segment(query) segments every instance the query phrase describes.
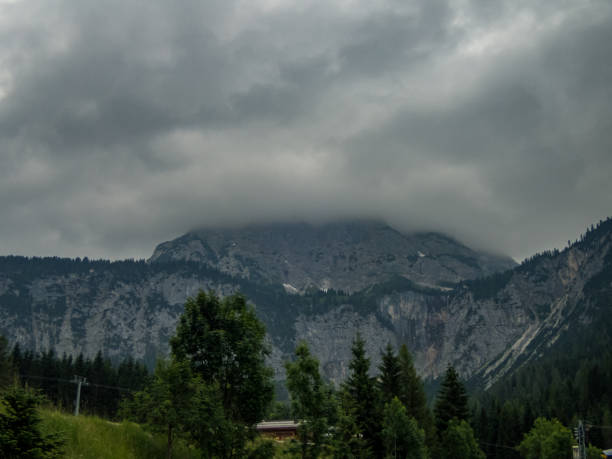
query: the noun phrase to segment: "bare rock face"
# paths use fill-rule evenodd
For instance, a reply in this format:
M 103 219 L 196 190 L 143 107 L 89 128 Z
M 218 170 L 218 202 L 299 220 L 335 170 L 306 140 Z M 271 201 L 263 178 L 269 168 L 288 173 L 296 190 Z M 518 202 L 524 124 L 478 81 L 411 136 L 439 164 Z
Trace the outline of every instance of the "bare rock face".
M 340 381 L 346 375 L 351 342 L 357 329 L 366 340 L 367 351 L 375 367 L 380 359 L 380 353 L 388 341 L 394 344 L 405 343 L 414 355 L 415 365 L 423 377 L 435 378 L 443 374 L 448 364 L 452 364 L 464 378 L 472 378 L 486 388 L 524 363 L 538 359 L 563 337 L 584 331 L 594 316 L 594 298 L 612 287 L 612 219 L 608 221 L 563 252 L 555 251 L 536 256 L 515 269 L 483 279 L 460 283 L 450 291 L 430 289 L 390 288 L 373 297 L 373 304 L 366 313 L 356 313 L 357 305 L 362 303 L 363 292 L 348 298 L 345 304 L 323 313 L 300 318 L 296 323 L 296 339 L 304 339 L 314 349 L 329 377 Z
M 336 223 L 316 226 L 304 224 L 288 224 L 262 225 L 236 229 L 211 229 L 195 231 L 175 240 L 161 244 L 156 248 L 150 262 L 186 260 L 202 263 L 228 274 L 260 282 L 283 284 L 288 291 L 303 293 L 309 289 L 331 289 L 354 292 L 399 275 L 418 283 L 433 285 L 442 285 L 479 277 L 514 267 L 516 263 L 510 258 L 476 252 L 443 235 L 434 233 L 403 234 L 380 222 L 360 221 Z
M 271 363 L 278 379 L 284 379 L 283 364 L 300 340 L 307 341 L 327 376 L 338 383 L 347 376 L 353 338 L 360 332 L 375 373 L 385 344 L 407 344 L 421 376 L 436 378 L 452 363 L 464 378 L 471 377 L 486 387 L 524 363 L 538 358 L 556 343 L 592 322 L 596 301 L 612 284 L 612 220 L 608 220 L 566 250 L 541 254 L 515 268 L 480 279 L 472 279 L 496 265 L 487 258 L 438 235 L 404 236 L 385 226 L 370 223 L 356 227 L 345 224 L 322 229 L 292 225 L 276 238 L 259 231 L 199 236 L 187 235 L 157 248 L 151 262 L 114 262 L 44 258 L 0 257 L 0 332 L 12 342 L 37 351 L 54 348 L 57 353 L 93 355 L 99 351 L 114 359 L 130 355 L 152 364 L 157 356 L 168 353 L 168 343 L 186 299 L 202 289 L 225 295 L 240 291 L 248 297 L 268 329 Z M 301 294 L 296 293 L 281 284 L 289 284 Z M 324 287 L 346 290 L 319 290 Z M 328 236 L 314 237 L 322 231 Z M 437 278 L 433 266 L 440 268 Z
M 358 332 L 364 340 L 372 363 L 371 371 L 375 371 L 381 361 L 380 352 L 388 344 L 397 345 L 397 339 L 393 331 L 383 325 L 375 314 L 362 315 L 354 311 L 351 306 L 345 305 L 334 309 L 324 314 L 310 317 L 300 315 L 295 324 L 295 342 L 306 341 L 309 345 L 311 351 L 320 360 L 323 371 L 330 380 L 337 382 L 343 381 L 348 375 L 348 363 L 351 358 L 351 351 L 352 343 Z

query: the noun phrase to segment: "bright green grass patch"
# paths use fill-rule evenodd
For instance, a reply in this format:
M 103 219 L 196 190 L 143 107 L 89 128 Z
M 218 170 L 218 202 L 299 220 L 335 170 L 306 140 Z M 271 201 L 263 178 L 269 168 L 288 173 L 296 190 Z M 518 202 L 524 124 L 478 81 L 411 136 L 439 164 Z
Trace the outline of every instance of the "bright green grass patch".
M 77 417 L 54 410 L 42 409 L 43 430 L 50 433 L 55 432 L 60 433 L 65 440 L 64 457 L 70 459 L 133 459 L 166 458 L 166 438 L 162 435 L 153 435 L 143 430 L 140 425 L 125 421 L 121 423 L 115 423 L 95 417 L 87 416 L 81 416 Z M 200 458 L 199 451 L 188 447 L 183 442 L 175 441 L 172 457 L 178 459 Z

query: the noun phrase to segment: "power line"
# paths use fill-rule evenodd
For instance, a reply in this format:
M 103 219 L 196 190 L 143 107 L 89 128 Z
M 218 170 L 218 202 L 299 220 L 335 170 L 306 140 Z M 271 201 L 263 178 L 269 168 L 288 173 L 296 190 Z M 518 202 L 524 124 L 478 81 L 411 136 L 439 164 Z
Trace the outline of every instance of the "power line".
M 19 375 L 20 378 L 35 379 L 47 380 L 63 382 L 68 383 L 74 383 L 74 380 L 63 379 L 63 378 L 48 377 L 32 375 Z M 127 388 L 116 386 L 102 385 L 104 384 L 87 383 L 88 385 L 102 388 L 122 391 L 129 392 L 135 392 L 135 390 Z

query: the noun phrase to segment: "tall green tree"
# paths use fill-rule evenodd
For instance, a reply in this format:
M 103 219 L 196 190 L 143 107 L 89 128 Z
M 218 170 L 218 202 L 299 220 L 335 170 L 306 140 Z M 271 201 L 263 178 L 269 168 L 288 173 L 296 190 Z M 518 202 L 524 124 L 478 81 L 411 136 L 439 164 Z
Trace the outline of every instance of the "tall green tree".
M 427 452 L 424 439 L 425 435 L 424 431 L 418 426 L 416 420 L 408 415 L 406 409 L 396 396 L 385 406 L 384 413 L 382 436 L 385 448 L 385 457 L 390 458 L 421 459 L 427 458 Z
M 379 372 L 378 385 L 382 401 L 386 403 L 390 402 L 395 397 L 400 395 L 400 366 L 397 355 L 395 353 L 390 343 L 388 343 L 381 357 L 381 363 L 379 367 Z
M 533 427 L 524 437 L 518 448 L 522 456 L 528 459 L 570 459 L 572 456 L 571 445 L 572 447 L 572 438 L 571 431 L 555 419 L 550 420 L 540 417 L 535 420 Z
M 3 406 L 0 412 L 0 457 L 10 459 L 58 458 L 62 456 L 63 440 L 56 434 L 42 434 L 40 427 L 41 419 L 37 409 L 43 398 L 30 390 L 12 386 L 3 396 L 1 402 Z
M 364 340 L 357 333 L 352 346 L 352 358 L 349 364 L 350 373 L 344 384 L 344 388 L 351 406 L 351 411 L 355 418 L 355 422 L 361 434 L 374 455 L 381 456 L 383 448 L 380 434 L 382 413 L 380 411 L 379 394 L 376 387 L 375 379 L 369 375 L 370 365 L 370 360 L 366 357 Z
M 215 453 L 218 457 L 230 457 L 243 452 L 246 441 L 254 436 L 253 425 L 262 419 L 273 397 L 272 370 L 265 365 L 265 358 L 268 352 L 264 343 L 265 328 L 262 322 L 257 318 L 253 307 L 248 305 L 244 296 L 236 294 L 221 299 L 213 292 L 207 293 L 200 291 L 196 297 L 187 299 L 184 312 L 179 319 L 176 332 L 170 341 L 173 356 L 179 361 L 188 361 L 194 374 L 199 375 L 208 386 L 216 386 L 220 392 L 220 398 L 226 418 L 232 425 L 226 431 L 230 436 L 225 443 L 225 448 Z
M 298 435 L 300 442 L 300 452 L 302 458 L 317 458 L 321 453 L 326 442 L 331 417 L 334 411 L 330 390 L 320 376 L 318 360 L 311 355 L 306 343 L 302 342 L 295 349 L 296 360 L 285 364 L 287 379 L 287 385 L 291 398 L 293 417 L 300 422 L 298 429 Z
M 485 454 L 479 447 L 474 435 L 474 433 L 467 421 L 454 418 L 448 422 L 449 424 L 442 434 L 438 457 L 445 459 L 453 459 L 457 458 L 466 459 L 485 459 Z
M 439 437 L 443 434 L 452 419 L 463 420 L 467 420 L 469 414 L 468 407 L 468 399 L 465 388 L 460 380 L 459 376 L 453 367 L 449 365 L 447 369 L 437 397 L 434 409 L 436 426 Z
M 424 427 L 427 421 L 427 415 L 428 413 L 426 396 L 423 383 L 421 379 L 417 374 L 414 366 L 412 357 L 405 344 L 402 344 L 399 351 L 398 361 L 399 371 L 399 399 L 406 408 L 408 415 L 415 418 L 420 425 Z
M 336 423 L 334 427 L 333 444 L 333 455 L 334 459 L 363 459 L 371 457 L 371 450 L 365 440 L 356 422 L 355 408 L 351 399 L 346 390 L 342 390 L 338 394 L 337 400 L 338 412 Z
M 522 415 L 519 404 L 516 402 L 506 401 L 501 408 L 499 416 L 499 423 L 501 427 L 498 434 L 497 439 L 494 443 L 513 446 L 518 445 L 521 440 L 523 435 L 522 428 Z M 496 455 L 501 459 L 512 459 L 516 457 L 516 452 L 506 448 L 499 448 Z

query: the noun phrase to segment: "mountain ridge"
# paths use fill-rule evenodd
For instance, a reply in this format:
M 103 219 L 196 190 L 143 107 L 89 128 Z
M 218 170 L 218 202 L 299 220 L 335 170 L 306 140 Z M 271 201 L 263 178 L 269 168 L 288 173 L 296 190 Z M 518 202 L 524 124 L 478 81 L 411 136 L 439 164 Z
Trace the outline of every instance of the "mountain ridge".
M 167 341 L 187 296 L 194 296 L 199 289 L 214 289 L 223 296 L 240 290 L 255 304 L 256 311 L 268 328 L 271 358 L 278 380 L 283 378 L 282 362 L 289 358 L 297 341 L 307 340 L 328 378 L 338 382 L 346 376 L 351 342 L 357 330 L 365 338 L 374 367 L 378 364 L 381 349 L 389 342 L 395 344 L 406 343 L 414 356 L 415 366 L 425 378 L 436 378 L 451 364 L 477 385 L 487 387 L 509 374 L 525 362 L 534 361 L 564 340 L 570 340 L 580 327 L 588 327 L 598 311 L 608 307 L 612 280 L 612 220 L 608 219 L 591 228 L 581 239 L 562 251 L 555 250 L 534 256 L 514 268 L 479 279 L 464 279 L 457 283 L 426 285 L 395 272 L 381 281 L 357 291 L 310 289 L 298 295 L 288 293 L 281 284 L 234 276 L 198 261 L 165 260 L 108 262 L 102 261 L 0 257 L 0 331 L 26 348 L 37 349 L 55 347 L 58 353 L 81 351 L 91 354 L 101 350 L 110 357 L 128 354 L 150 362 L 167 351 Z
M 399 274 L 414 281 L 431 284 L 452 283 L 465 279 L 478 277 L 515 266 L 516 262 L 510 258 L 475 251 L 443 234 L 430 232 L 404 234 L 382 222 L 374 220 L 358 220 L 312 225 L 306 223 L 262 224 L 238 228 L 197 230 L 157 246 L 148 261 L 153 262 L 173 260 L 194 261 L 205 264 L 238 277 L 285 285 L 287 290 L 302 293 L 311 288 L 341 290 L 355 292 Z

